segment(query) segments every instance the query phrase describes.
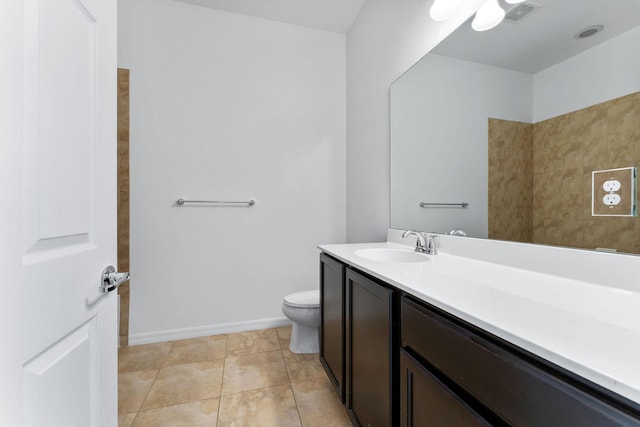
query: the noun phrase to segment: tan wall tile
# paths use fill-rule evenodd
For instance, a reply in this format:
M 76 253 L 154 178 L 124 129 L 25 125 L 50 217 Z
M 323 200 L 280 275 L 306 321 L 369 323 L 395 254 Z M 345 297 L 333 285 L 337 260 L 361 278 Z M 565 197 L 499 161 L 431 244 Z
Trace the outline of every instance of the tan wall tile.
M 130 271 L 129 256 L 129 185 L 130 181 L 129 162 L 129 73 L 128 69 L 118 69 L 117 110 L 117 181 L 118 185 L 117 198 L 117 237 L 118 271 Z M 126 345 L 129 331 L 129 282 L 119 288 L 118 292 L 120 296 L 120 307 L 119 334 L 121 338 L 121 344 Z
M 489 174 L 488 181 L 489 237 L 495 239 L 528 242 L 532 242 L 532 213 L 533 191 L 533 147 L 532 128 L 531 124 L 495 119 L 489 119 Z
M 638 167 L 640 162 L 640 93 L 636 93 L 537 123 L 533 125 L 534 173 L 533 192 L 533 225 L 532 242 L 592 249 L 598 247 L 613 248 L 619 251 L 638 253 L 640 246 L 640 218 L 596 218 L 591 216 L 591 171 L 633 166 Z
M 611 218 L 596 221 L 591 215 L 591 171 L 632 166 L 638 167 L 640 160 L 640 93 L 636 93 L 543 121 L 533 125 L 489 118 L 489 234 L 491 238 L 585 248 L 606 247 L 620 251 L 637 253 L 640 249 L 640 220 L 636 218 Z

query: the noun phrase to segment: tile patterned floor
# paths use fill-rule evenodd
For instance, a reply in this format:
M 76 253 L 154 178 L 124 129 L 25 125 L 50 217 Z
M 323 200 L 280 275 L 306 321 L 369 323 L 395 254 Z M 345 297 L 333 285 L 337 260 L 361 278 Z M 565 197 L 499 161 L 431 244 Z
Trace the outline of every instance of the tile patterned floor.
M 306 355 L 294 354 L 288 348 L 291 327 L 287 327 L 120 348 L 119 354 L 119 427 L 157 426 L 188 427 L 210 426 L 225 427 L 339 427 L 352 425 L 345 411 L 319 362 L 317 354 Z

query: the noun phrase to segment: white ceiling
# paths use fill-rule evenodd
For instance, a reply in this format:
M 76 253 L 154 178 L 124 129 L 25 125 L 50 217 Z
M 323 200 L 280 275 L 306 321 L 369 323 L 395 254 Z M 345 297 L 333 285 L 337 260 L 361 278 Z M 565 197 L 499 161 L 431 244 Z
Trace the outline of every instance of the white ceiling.
M 493 29 L 483 32 L 477 32 L 471 29 L 470 20 L 466 22 L 432 51 L 437 54 L 513 70 L 534 74 L 628 30 L 640 25 L 640 0 L 526 0 L 541 7 L 523 20 L 516 24 L 505 21 Z M 580 40 L 574 38 L 575 34 L 586 27 L 599 24 L 604 25 L 604 30 L 592 37 Z M 501 0 L 501 4 L 507 11 L 514 7 Z
M 366 0 L 176 0 L 186 3 L 271 20 L 338 33 L 346 33 L 354 22 Z

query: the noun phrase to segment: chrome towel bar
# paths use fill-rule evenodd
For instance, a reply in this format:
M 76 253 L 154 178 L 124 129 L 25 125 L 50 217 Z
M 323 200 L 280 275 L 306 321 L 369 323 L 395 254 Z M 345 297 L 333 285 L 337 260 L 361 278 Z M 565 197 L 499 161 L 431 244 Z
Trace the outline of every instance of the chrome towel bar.
M 464 208 L 466 208 L 470 204 L 466 202 L 454 203 L 433 203 L 421 202 L 420 201 L 419 206 L 423 208 L 432 207 L 453 206 L 458 206 Z
M 205 204 L 220 204 L 224 205 L 235 204 L 245 204 L 249 206 L 255 206 L 255 200 L 241 201 L 224 201 L 202 200 L 186 200 L 181 198 L 176 201 L 177 205 L 181 206 L 188 203 Z

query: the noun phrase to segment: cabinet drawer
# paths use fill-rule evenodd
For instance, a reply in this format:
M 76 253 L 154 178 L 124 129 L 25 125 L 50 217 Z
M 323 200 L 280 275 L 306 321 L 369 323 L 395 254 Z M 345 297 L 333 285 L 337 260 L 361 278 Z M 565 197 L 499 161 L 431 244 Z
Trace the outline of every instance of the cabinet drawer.
M 552 373 L 533 364 L 522 356 L 495 344 L 488 339 L 410 300 L 403 297 L 401 307 L 402 346 L 421 357 L 434 368 L 469 393 L 498 416 L 510 424 L 524 426 L 640 426 L 640 419 L 566 382 Z

